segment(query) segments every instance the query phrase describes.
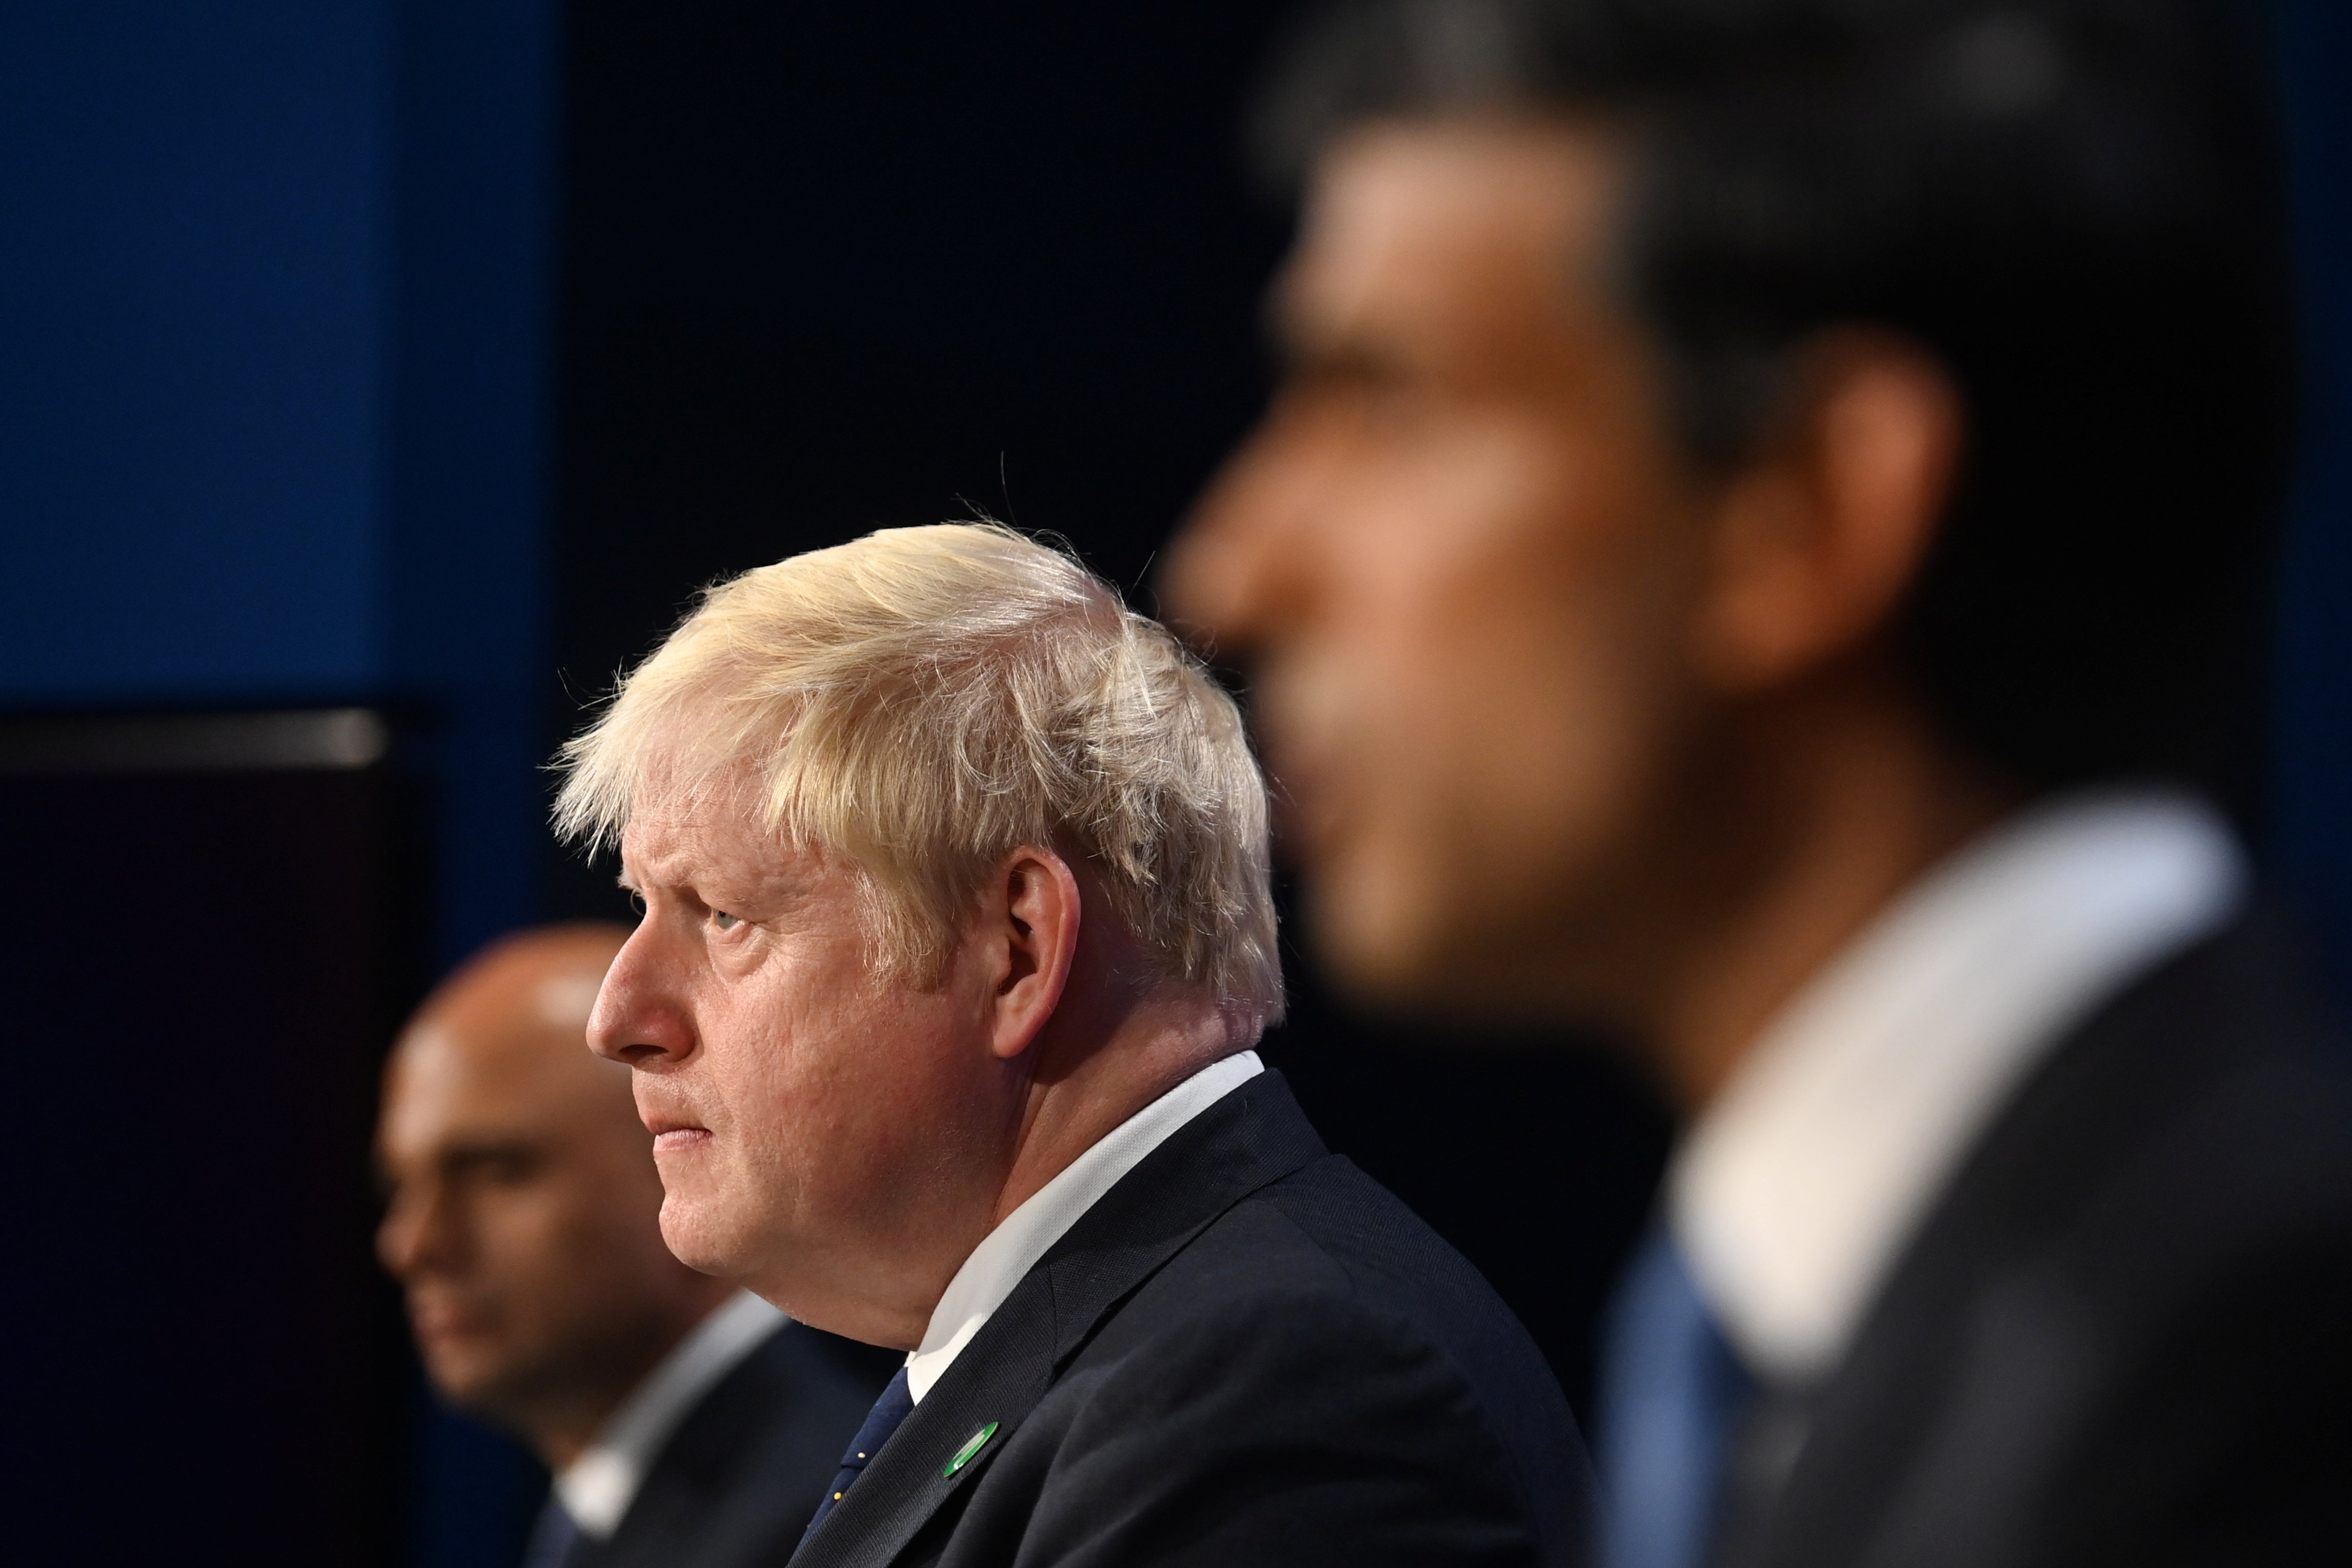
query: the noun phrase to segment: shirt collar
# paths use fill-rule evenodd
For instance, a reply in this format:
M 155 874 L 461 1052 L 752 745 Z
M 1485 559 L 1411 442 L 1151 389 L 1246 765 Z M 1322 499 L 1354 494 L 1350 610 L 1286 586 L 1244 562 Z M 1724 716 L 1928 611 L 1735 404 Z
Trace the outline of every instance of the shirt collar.
M 1244 1051 L 1202 1069 L 1140 1110 L 1079 1155 L 992 1229 L 957 1271 L 931 1314 L 920 1345 L 907 1359 L 909 1394 L 919 1402 L 1028 1271 L 1081 1217 L 1145 1156 L 1213 1103 L 1265 1069 L 1255 1051 Z
M 1681 1147 L 1667 1177 L 1670 1223 L 1726 1333 L 1760 1376 L 1801 1385 L 1834 1366 L 1881 1281 L 1936 1195 L 2026 1072 L 2098 1005 L 2172 954 L 2226 923 L 2242 904 L 2249 873 L 2231 832 L 2208 806 L 2172 793 L 2103 791 L 2031 808 L 1957 853 L 1898 899 L 1781 1011 Z
M 747 1292 L 738 1292 L 690 1331 L 634 1390 L 611 1416 L 590 1446 L 553 1480 L 555 1494 L 583 1534 L 604 1540 L 617 1529 L 668 1437 L 701 1398 L 789 1319 L 768 1302 Z

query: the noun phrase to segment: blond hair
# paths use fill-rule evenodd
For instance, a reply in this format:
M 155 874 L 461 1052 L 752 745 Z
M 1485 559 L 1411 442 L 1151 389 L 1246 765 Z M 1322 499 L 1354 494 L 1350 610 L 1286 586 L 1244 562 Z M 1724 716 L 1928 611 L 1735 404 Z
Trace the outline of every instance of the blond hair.
M 627 676 L 598 719 L 562 750 L 557 831 L 593 849 L 616 845 L 650 768 L 663 768 L 665 788 L 698 789 L 730 777 L 753 781 L 766 827 L 786 841 L 840 853 L 864 875 L 868 931 L 885 973 L 935 984 L 986 878 L 1005 854 L 1026 844 L 1051 848 L 1089 864 L 1118 919 L 1173 979 L 1203 986 L 1221 1002 L 1278 1017 L 1283 998 L 1269 880 L 1267 795 L 1234 702 L 1162 626 L 1126 608 L 1115 591 L 1067 555 L 991 522 L 880 530 L 848 544 L 797 555 L 715 586 L 666 643 Z

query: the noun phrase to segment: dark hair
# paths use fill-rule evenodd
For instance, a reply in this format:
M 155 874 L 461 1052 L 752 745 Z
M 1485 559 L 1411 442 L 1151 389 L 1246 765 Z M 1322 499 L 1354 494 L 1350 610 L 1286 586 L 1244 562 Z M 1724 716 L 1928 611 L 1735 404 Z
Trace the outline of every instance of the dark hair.
M 1671 365 L 1680 430 L 1696 462 L 1728 466 L 1753 447 L 1801 341 L 1835 323 L 1874 324 L 1903 332 L 1938 356 L 1962 390 L 1969 431 L 1958 492 L 1900 626 L 1916 674 L 1957 737 L 2035 789 L 2133 773 L 2184 777 L 2234 797 L 2250 782 L 2266 580 L 2284 488 L 2293 371 L 2283 208 L 2272 136 L 2243 37 L 2187 0 L 1360 0 L 1324 10 L 1307 28 L 1262 109 L 1258 151 L 1294 181 L 1319 145 L 1358 121 L 1496 110 L 1599 114 L 1633 131 L 1635 171 L 1620 238 L 1625 290 Z

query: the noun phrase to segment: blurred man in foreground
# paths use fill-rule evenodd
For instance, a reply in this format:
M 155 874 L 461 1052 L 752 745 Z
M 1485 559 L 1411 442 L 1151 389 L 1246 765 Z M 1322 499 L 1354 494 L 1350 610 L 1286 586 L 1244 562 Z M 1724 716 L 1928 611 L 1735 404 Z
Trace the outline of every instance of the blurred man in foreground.
M 1209 496 L 1170 570 L 1171 609 L 1244 661 L 1310 870 L 1315 938 L 1360 995 L 1412 1008 L 1601 1019 L 1627 1036 L 1690 1114 L 1656 1232 L 1629 1272 L 1602 1375 L 1603 1559 L 1616 1568 L 2343 1561 L 2352 1540 L 2352 1095 L 2284 942 L 2249 901 L 2244 855 L 2210 800 L 2252 746 L 2265 569 L 2281 495 L 2288 363 L 2275 172 L 2226 32 L 2173 0 L 1376 0 L 1339 6 L 1310 35 L 1265 126 L 1306 192 L 1304 227 L 1274 309 L 1293 369 L 1265 421 Z
M 631 1064 L 666 1190 L 662 1232 L 678 1257 L 749 1286 L 805 1321 L 910 1354 L 849 1449 L 799 1563 L 1368 1565 L 1571 1561 L 1583 1510 L 1582 1460 L 1564 1400 L 1531 1341 L 1471 1268 L 1385 1192 L 1322 1146 L 1282 1081 L 1251 1050 L 1281 1000 L 1261 781 L 1232 703 L 1168 635 L 1067 557 L 999 528 L 971 525 L 889 530 L 756 570 L 715 589 L 569 751 L 562 825 L 619 846 L 646 914 L 606 977 L 589 1035 L 599 1052 Z
M 444 1396 L 524 1437 L 556 1475 L 528 1561 L 531 1568 L 751 1568 L 785 1562 L 817 1503 L 841 1447 L 886 1375 L 864 1349 L 792 1324 L 767 1303 L 681 1265 L 661 1243 L 660 1184 L 623 1072 L 588 1051 L 583 1031 L 599 984 L 626 929 L 585 924 L 517 935 L 486 951 L 432 996 L 400 1040 L 387 1074 L 378 1149 L 391 1199 L 378 1239 L 383 1264 L 402 1281 L 425 1365 Z

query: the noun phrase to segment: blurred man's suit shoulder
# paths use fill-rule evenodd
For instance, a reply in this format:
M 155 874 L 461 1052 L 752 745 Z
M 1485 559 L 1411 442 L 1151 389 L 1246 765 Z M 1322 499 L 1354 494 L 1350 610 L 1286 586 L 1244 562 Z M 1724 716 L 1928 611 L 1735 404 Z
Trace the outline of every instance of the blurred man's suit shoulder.
M 581 1543 L 574 1568 L 779 1568 L 790 1558 L 834 1469 L 845 1435 L 854 1431 L 897 1356 L 793 1323 L 772 1333 L 703 1396 L 667 1439 L 613 1536 L 604 1542 Z
M 1573 1558 L 1589 1501 L 1572 1421 L 1554 1378 L 1523 1330 L 1469 1264 L 1368 1176 L 1324 1148 L 1277 1073 L 1267 1072 L 1213 1103 L 1122 1179 L 1039 1263 L 895 1435 L 810 1545 L 810 1564 L 1029 1563 L 1532 1563 Z M 993 1423 L 994 1431 L 961 1467 L 955 1458 Z
M 1749 1568 L 1872 1564 L 2049 1564 L 2304 1562 L 2315 1543 L 2352 1538 L 2352 1081 L 2338 1036 L 2278 925 L 2260 913 L 2191 947 L 2102 1008 L 2055 1051 L 1994 1122 L 1922 1224 L 1840 1368 L 1804 1413 L 1771 1411 L 1746 1434 L 1748 1463 L 1771 1475 L 1771 1420 L 1798 1421 L 1808 1435 L 1760 1530 L 1734 1528 L 1730 1561 Z

